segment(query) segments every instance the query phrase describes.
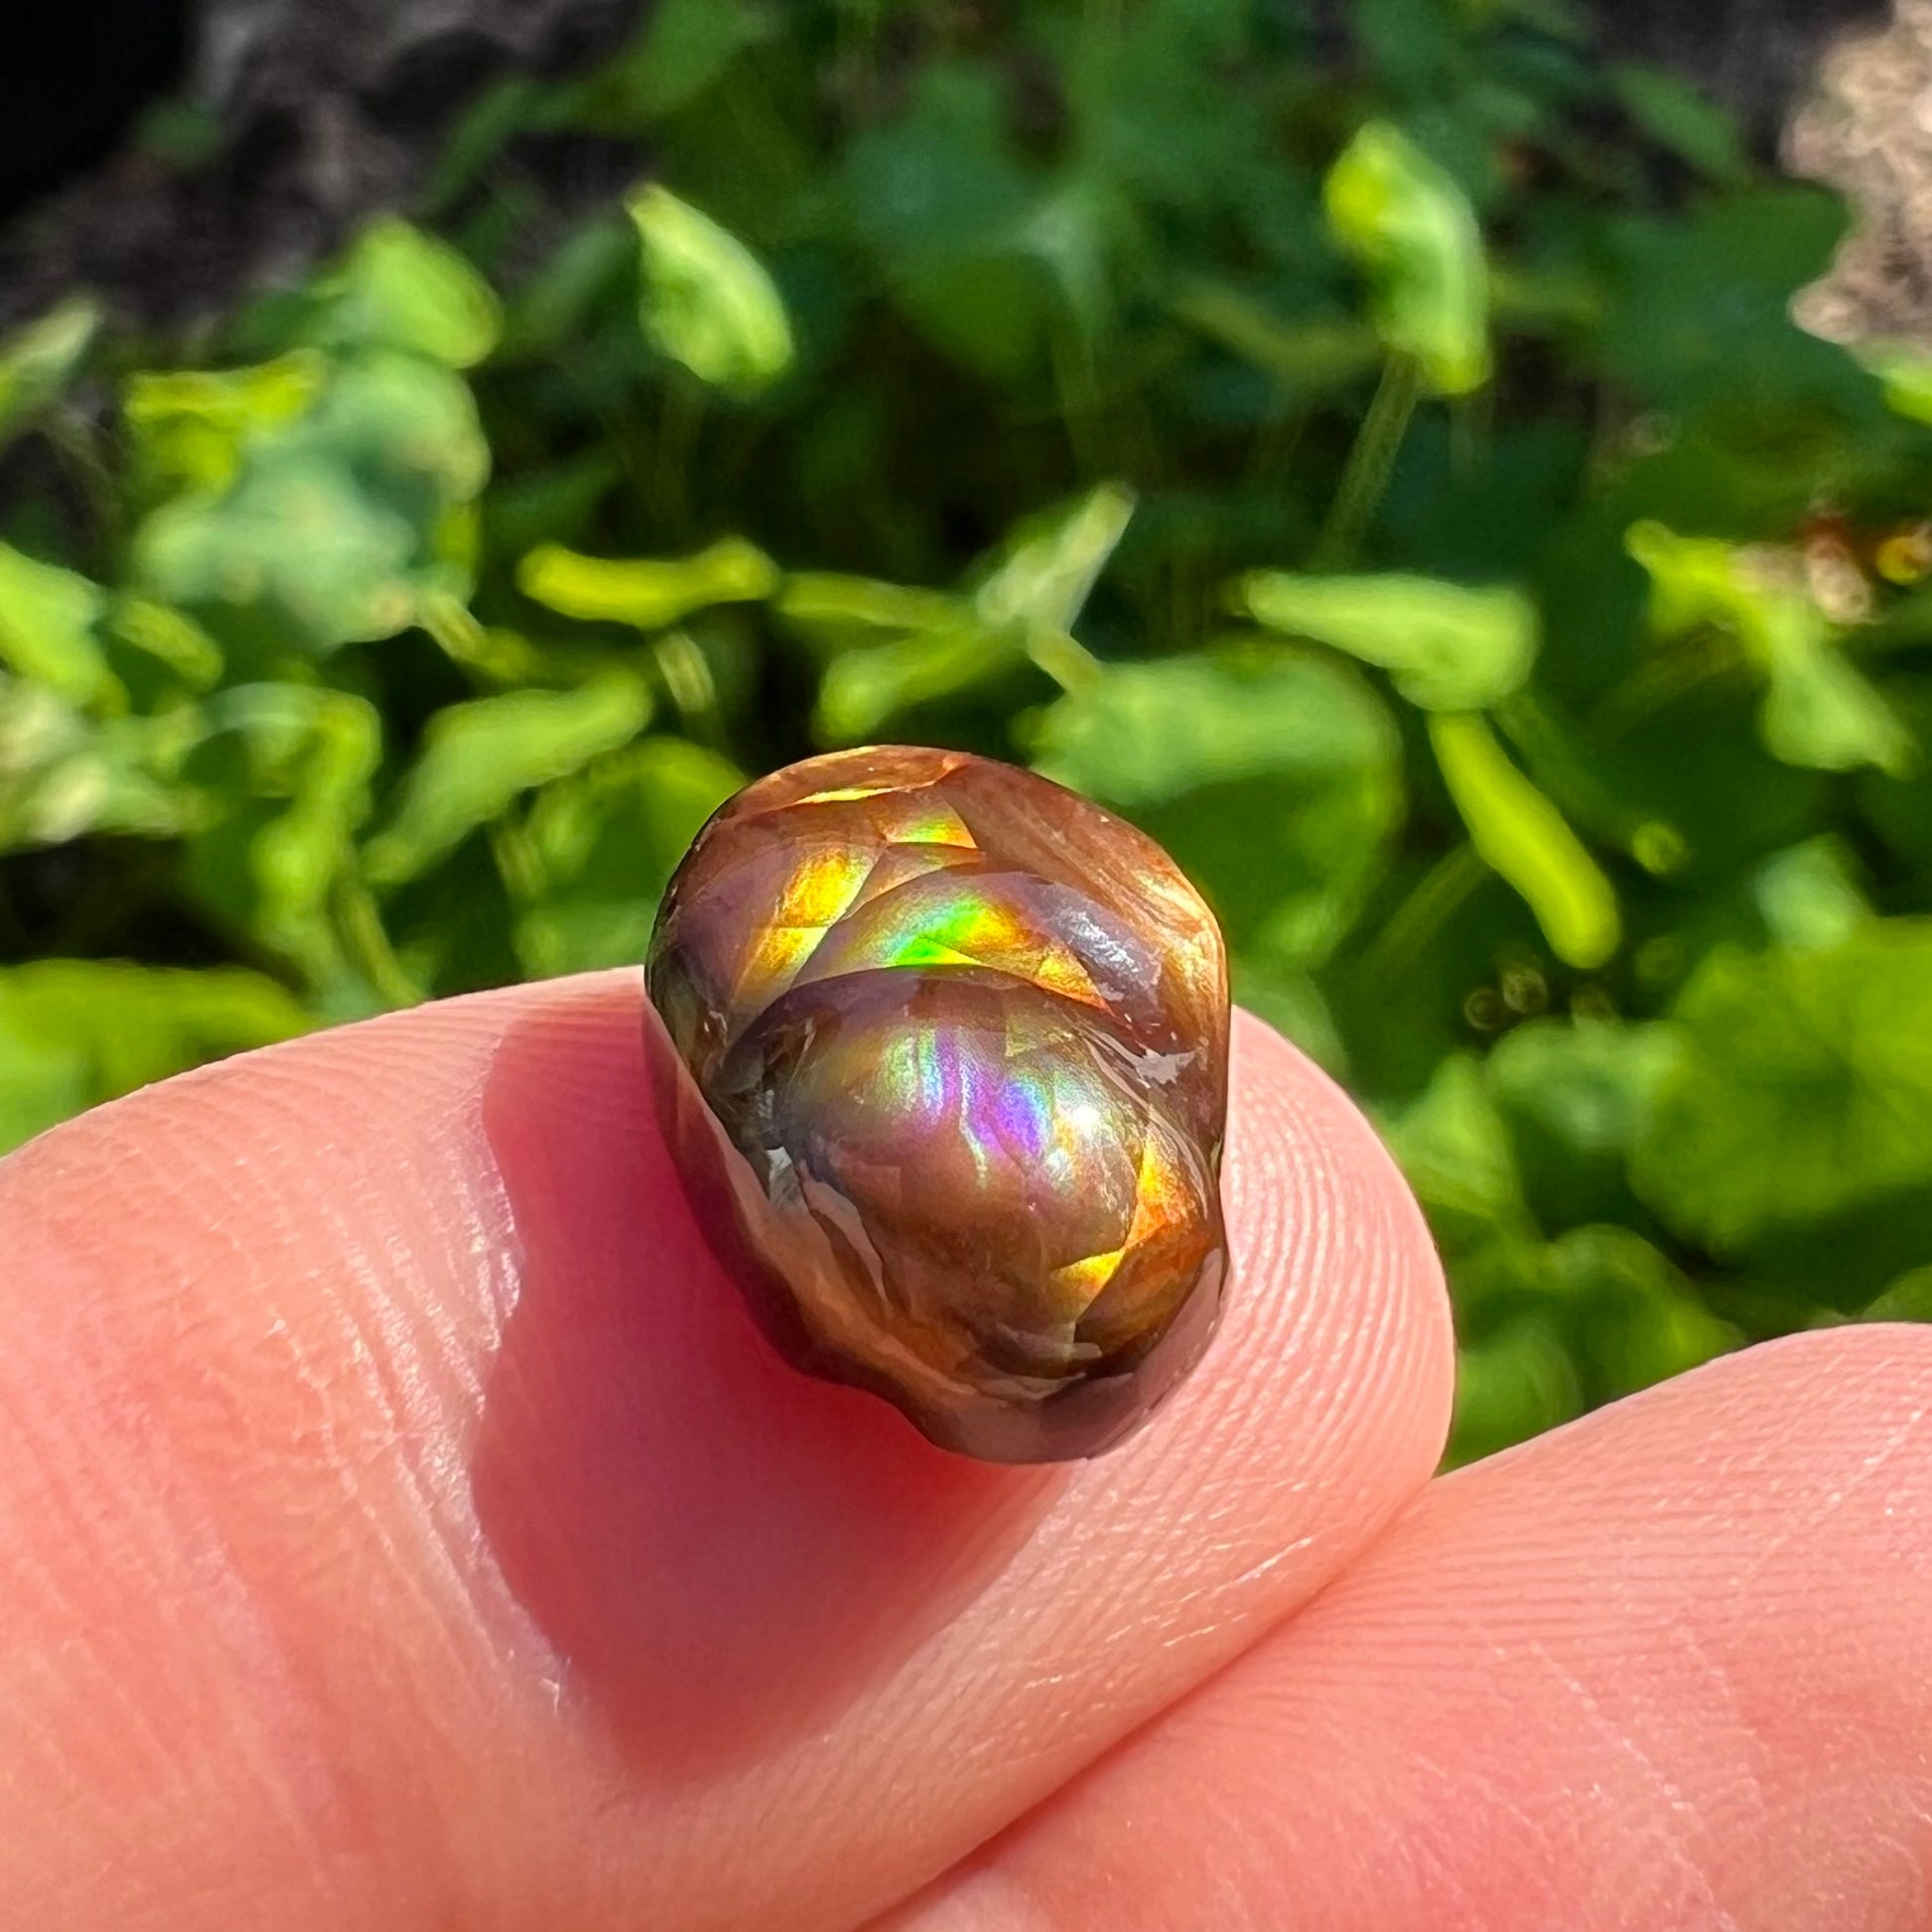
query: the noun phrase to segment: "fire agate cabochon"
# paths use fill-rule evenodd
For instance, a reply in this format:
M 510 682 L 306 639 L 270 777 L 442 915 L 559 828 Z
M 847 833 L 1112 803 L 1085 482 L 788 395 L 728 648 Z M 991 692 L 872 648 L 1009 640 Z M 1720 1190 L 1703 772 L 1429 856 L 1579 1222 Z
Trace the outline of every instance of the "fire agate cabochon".
M 658 1071 L 661 1109 L 689 1192 L 771 1338 L 800 1368 L 885 1395 L 936 1444 L 990 1460 L 1037 1462 L 1093 1454 L 1132 1431 L 1201 1352 L 1215 1323 L 1226 1264 L 1217 1179 L 1225 1119 L 1228 999 L 1224 946 L 1211 912 L 1158 845 L 1090 802 L 1035 774 L 962 753 L 876 747 L 807 760 L 752 784 L 711 819 L 680 866 L 661 906 L 647 961 L 647 988 L 679 1066 Z

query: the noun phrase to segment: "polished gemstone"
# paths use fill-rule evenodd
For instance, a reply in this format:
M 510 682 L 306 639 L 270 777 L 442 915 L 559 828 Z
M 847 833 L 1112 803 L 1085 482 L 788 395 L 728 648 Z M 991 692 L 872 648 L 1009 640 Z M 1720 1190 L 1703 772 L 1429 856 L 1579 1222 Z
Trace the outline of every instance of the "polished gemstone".
M 750 785 L 705 826 L 670 884 L 651 939 L 646 986 L 672 1054 L 659 1056 L 659 1101 L 689 1192 L 775 1343 L 801 1368 L 883 1394 L 937 1444 L 992 1460 L 1037 1462 L 1093 1454 L 1130 1433 L 1196 1359 L 1212 1331 L 1226 1272 L 1218 1174 L 1225 1116 L 1228 1002 L 1224 948 L 1211 912 L 1160 847 L 1098 806 L 1036 775 L 964 753 L 874 747 L 806 760 Z

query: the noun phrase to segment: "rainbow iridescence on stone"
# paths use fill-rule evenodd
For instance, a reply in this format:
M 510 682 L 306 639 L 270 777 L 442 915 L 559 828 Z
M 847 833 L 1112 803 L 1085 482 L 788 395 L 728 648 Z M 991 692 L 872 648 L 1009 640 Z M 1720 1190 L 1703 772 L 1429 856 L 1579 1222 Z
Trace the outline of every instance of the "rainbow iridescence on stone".
M 1217 1178 L 1225 1120 L 1228 1001 L 1224 948 L 1213 915 L 1159 846 L 1090 802 L 1038 776 L 967 754 L 875 747 L 806 760 L 750 785 L 709 821 L 682 863 L 661 905 L 649 952 L 646 986 L 674 1056 L 659 1055 L 659 1104 L 692 1200 L 775 1342 L 799 1367 L 884 1394 L 938 1444 L 989 1459 L 1035 1462 L 1096 1453 L 1131 1431 L 1197 1357 L 1213 1330 L 1226 1267 Z

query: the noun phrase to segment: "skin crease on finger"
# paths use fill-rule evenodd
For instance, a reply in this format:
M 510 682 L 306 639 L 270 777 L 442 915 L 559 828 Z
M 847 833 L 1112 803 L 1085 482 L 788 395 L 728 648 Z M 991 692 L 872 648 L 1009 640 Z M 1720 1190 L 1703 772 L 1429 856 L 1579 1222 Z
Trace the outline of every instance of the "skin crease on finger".
M 1345 1580 L 878 1932 L 1924 1932 L 1932 1912 L 1932 1329 L 1875 1325 L 1803 1335 L 1736 1355 L 1443 1480 Z
M 882 1403 L 793 1374 L 770 1355 L 691 1223 L 646 1104 L 637 976 L 622 973 L 460 1001 L 294 1043 L 165 1084 L 48 1135 L 0 1167 L 0 1927 L 199 1932 L 202 1927 L 770 1928 L 846 1927 L 911 1893 L 1209 1676 L 1347 1567 L 1427 1481 L 1446 1428 L 1452 1353 L 1440 1277 L 1419 1217 L 1382 1150 L 1338 1090 L 1256 1022 L 1237 1027 L 1227 1176 L 1235 1277 L 1224 1328 L 1196 1373 L 1140 1437 L 1101 1460 L 1042 1471 L 973 1465 L 929 1448 Z

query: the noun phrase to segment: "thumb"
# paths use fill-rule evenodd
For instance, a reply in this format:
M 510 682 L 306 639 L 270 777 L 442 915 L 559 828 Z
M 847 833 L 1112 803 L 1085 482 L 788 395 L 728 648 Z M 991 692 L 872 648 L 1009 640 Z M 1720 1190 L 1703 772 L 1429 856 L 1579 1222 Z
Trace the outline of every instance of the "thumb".
M 1131 1445 L 1099 1462 L 1041 1471 L 987 1468 L 931 1449 L 882 1403 L 797 1376 L 771 1358 L 692 1222 L 646 1103 L 638 981 L 627 973 L 461 1000 L 300 1041 L 166 1084 L 57 1131 L 0 1165 L 0 1922 L 28 1927 L 832 1927 L 906 1895 L 1208 1674 L 1348 1564 L 1429 1475 L 1446 1424 L 1450 1350 L 1440 1281 L 1417 1215 L 1367 1129 L 1331 1085 L 1260 1025 L 1238 1028 L 1227 1187 L 1236 1264 L 1228 1322 L 1192 1381 Z

